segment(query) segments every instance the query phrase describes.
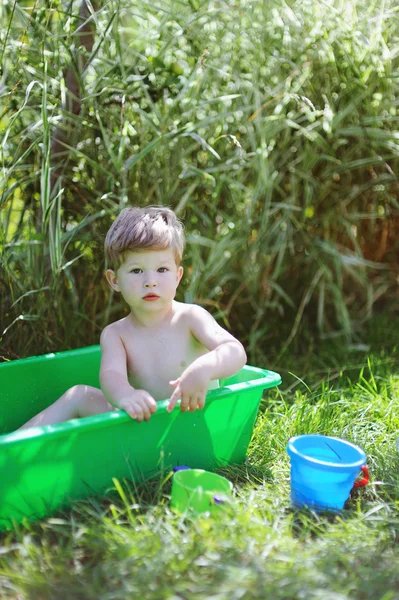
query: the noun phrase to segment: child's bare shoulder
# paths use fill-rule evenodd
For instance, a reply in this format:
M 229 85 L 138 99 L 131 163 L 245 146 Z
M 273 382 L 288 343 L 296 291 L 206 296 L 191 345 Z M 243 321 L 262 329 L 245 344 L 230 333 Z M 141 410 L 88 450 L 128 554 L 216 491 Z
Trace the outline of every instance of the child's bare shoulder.
M 188 325 L 200 322 L 205 318 L 211 314 L 208 311 L 199 305 L 195 304 L 175 302 L 175 314 L 178 318 L 183 320 Z
M 123 318 L 108 325 L 102 331 L 100 339 L 100 343 L 106 343 L 109 341 L 116 340 L 117 338 L 122 339 L 122 335 L 124 330 L 126 330 L 126 317 Z
M 228 331 L 218 324 L 214 317 L 204 308 L 196 304 L 187 304 L 181 309 L 184 314 L 185 326 L 198 341 L 209 350 L 213 349 L 220 344 L 233 341 L 238 341 Z

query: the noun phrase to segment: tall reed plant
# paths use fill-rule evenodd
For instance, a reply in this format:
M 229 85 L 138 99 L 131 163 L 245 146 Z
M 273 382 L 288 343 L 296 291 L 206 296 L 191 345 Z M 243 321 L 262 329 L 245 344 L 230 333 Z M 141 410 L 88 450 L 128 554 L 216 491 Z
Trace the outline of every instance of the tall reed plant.
M 1 184 L 1 325 L 4 358 L 96 343 L 104 324 L 125 314 L 126 309 L 108 290 L 103 277 L 102 245 L 105 233 L 116 213 L 127 204 L 169 204 L 185 222 L 188 239 L 185 278 L 178 298 L 203 304 L 243 339 L 254 362 L 283 331 L 282 350 L 297 336 L 305 319 L 324 337 L 343 333 L 349 340 L 372 313 L 377 301 L 394 302 L 398 228 L 398 183 L 396 174 L 399 162 L 398 97 L 398 9 L 392 0 L 377 3 L 354 0 L 286 2 L 198 0 L 157 4 L 144 1 L 118 0 L 88 5 L 83 19 L 80 2 L 43 2 L 5 2 L 0 9 L 2 72 L 0 94 Z M 90 25 L 94 30 L 93 48 L 86 49 L 82 32 Z M 60 127 L 63 132 L 62 148 L 52 153 L 54 134 Z M 72 70 L 77 84 L 72 98 L 66 74 Z M 66 109 L 78 95 L 80 105 L 78 115 Z

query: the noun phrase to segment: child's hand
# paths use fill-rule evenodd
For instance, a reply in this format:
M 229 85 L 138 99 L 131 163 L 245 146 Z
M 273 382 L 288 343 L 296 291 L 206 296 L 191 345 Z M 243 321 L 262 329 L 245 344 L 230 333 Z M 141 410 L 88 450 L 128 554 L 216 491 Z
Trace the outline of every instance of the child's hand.
M 150 419 L 151 415 L 155 413 L 157 409 L 157 405 L 155 400 L 149 393 L 144 390 L 133 390 L 130 396 L 121 400 L 118 404 L 121 409 L 126 411 L 132 419 L 136 419 L 139 423 L 143 420 L 147 421 Z
M 180 411 L 184 412 L 188 410 L 193 411 L 204 408 L 205 402 L 205 397 L 209 387 L 210 379 L 209 373 L 207 369 L 203 367 L 194 367 L 190 365 L 177 380 L 168 382 L 175 388 L 170 400 L 167 410 L 171 412 L 174 408 L 178 400 L 181 399 Z

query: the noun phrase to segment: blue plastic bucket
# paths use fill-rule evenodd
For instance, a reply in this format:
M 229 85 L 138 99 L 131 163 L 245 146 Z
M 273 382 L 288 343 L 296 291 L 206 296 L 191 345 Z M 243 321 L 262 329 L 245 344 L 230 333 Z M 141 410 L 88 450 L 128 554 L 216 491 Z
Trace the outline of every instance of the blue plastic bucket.
M 295 507 L 306 506 L 316 509 L 338 510 L 342 509 L 353 487 L 365 486 L 368 481 L 368 473 L 366 465 L 366 456 L 361 448 L 349 442 L 338 438 L 320 435 L 302 435 L 289 439 L 287 449 L 291 462 L 291 501 Z M 358 475 L 362 470 L 364 474 L 363 479 L 355 484 Z

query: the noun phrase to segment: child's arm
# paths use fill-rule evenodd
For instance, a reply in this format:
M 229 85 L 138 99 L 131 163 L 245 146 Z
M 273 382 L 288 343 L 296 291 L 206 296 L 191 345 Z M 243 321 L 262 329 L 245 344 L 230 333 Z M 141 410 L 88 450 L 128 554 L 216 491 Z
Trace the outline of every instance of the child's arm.
M 175 389 L 171 397 L 168 407 L 168 412 L 172 411 L 179 398 L 181 398 L 181 411 L 203 408 L 210 380 L 229 377 L 237 372 L 245 365 L 247 357 L 242 344 L 228 332 L 220 326 L 206 310 L 196 305 L 191 305 L 189 313 L 191 332 L 198 341 L 208 349 L 208 353 L 196 359 L 183 373 L 177 380 L 170 382 Z
M 111 325 L 106 327 L 102 332 L 100 340 L 102 355 L 100 371 L 100 382 L 102 391 L 109 403 L 116 407 L 126 411 L 132 418 L 138 421 L 149 420 L 151 414 L 156 412 L 157 406 L 155 401 L 149 393 L 144 390 L 136 390 L 128 383 L 125 348 L 120 337 Z

